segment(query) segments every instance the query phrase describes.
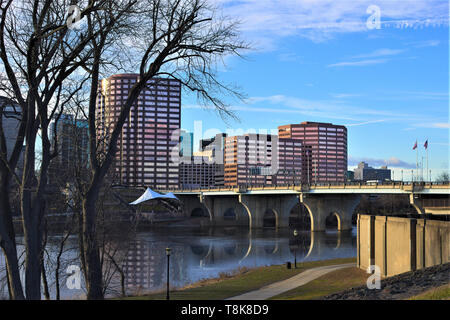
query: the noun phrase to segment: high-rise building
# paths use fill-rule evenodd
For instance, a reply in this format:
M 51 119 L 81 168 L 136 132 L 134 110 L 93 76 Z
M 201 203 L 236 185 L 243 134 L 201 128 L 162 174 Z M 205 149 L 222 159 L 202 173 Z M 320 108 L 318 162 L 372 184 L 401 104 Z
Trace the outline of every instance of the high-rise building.
M 180 130 L 180 156 L 183 158 L 188 158 L 192 157 L 193 153 L 193 134 L 192 132 L 188 132 L 185 130 Z
M 304 146 L 302 141 L 296 139 L 282 138 L 278 138 L 278 171 L 275 177 L 275 185 L 291 185 L 311 182 L 312 176 L 311 172 L 312 168 L 311 163 L 311 146 Z
M 246 134 L 241 136 L 229 137 L 225 139 L 225 167 L 224 184 L 228 186 L 247 185 L 288 185 L 305 183 L 310 175 L 310 148 L 304 147 L 302 142 L 296 139 L 280 138 L 276 135 L 256 134 Z
M 4 136 L 5 136 L 7 150 L 7 154 L 8 160 L 11 154 L 16 142 L 19 129 L 20 122 L 21 116 L 21 107 L 9 98 L 0 96 L 0 109 L 2 113 L 1 118 Z M 16 173 L 20 173 L 23 169 L 23 155 L 24 153 L 22 148 L 18 162 L 16 168 Z
M 53 161 L 57 161 L 61 168 L 67 168 L 75 166 L 78 167 L 87 167 L 89 156 L 89 133 L 87 120 L 77 119 L 72 114 L 62 114 L 59 118 L 57 122 L 51 122 L 49 136 L 53 148 L 55 148 L 55 135 L 56 133 L 57 151 L 57 158 Z
M 357 167 L 354 171 L 354 180 L 366 181 L 371 180 L 380 180 L 382 181 L 391 179 L 391 170 L 386 167 L 387 166 L 383 166 L 379 169 L 377 169 L 370 167 L 367 163 L 363 162 L 360 162 Z
M 289 138 L 301 140 L 305 146 L 311 146 L 311 175 L 312 173 L 311 183 L 332 182 L 344 182 L 346 178 L 347 166 L 347 130 L 345 126 L 339 125 L 334 125 L 330 123 L 306 122 L 305 123 L 284 125 L 278 127 L 280 138 Z
M 276 159 L 272 157 L 272 150 L 277 150 L 277 136 L 262 134 L 247 134 L 239 136 L 234 136 L 225 138 L 225 151 L 224 182 L 225 186 L 250 185 L 272 185 L 272 178 L 274 174 L 274 170 L 278 169 L 276 163 L 274 163 Z
M 226 133 L 220 133 L 209 139 L 204 139 L 200 140 L 199 147 L 200 151 L 194 152 L 194 156 L 201 157 L 203 158 L 203 161 L 214 165 L 215 170 L 214 175 L 214 186 L 219 187 L 224 186 L 224 153 Z
M 216 173 L 221 165 L 206 161 L 204 157 L 193 156 L 191 158 L 191 162 L 184 162 L 180 163 L 180 187 L 183 189 L 188 189 L 216 187 Z
M 352 171 L 348 170 L 346 174 L 346 180 L 349 182 L 353 182 L 355 180 L 354 177 L 354 171 Z
M 180 128 L 181 90 L 180 82 L 176 80 L 156 78 L 149 80 L 146 87 L 140 94 L 137 100 L 131 108 L 118 140 L 118 150 L 116 154 L 114 166 L 114 174 L 119 183 L 129 186 L 146 186 L 159 189 L 177 188 L 179 183 L 179 150 Z M 108 136 L 112 131 L 121 109 L 127 98 L 130 90 L 139 79 L 139 74 L 118 74 L 102 80 L 98 94 L 96 118 L 98 130 L 97 135 L 99 142 L 108 141 Z

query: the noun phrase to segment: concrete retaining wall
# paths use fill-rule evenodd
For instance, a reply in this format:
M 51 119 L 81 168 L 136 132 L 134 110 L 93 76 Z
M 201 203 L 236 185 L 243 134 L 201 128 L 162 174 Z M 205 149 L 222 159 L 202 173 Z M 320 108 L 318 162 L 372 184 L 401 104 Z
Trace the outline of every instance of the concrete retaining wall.
M 358 215 L 358 235 L 357 239 L 358 255 L 357 262 L 359 267 L 366 270 L 371 265 L 377 265 L 380 269 L 382 276 L 390 276 L 422 268 L 450 262 L 450 222 L 419 219 L 363 215 Z
M 357 261 L 359 267 L 366 270 L 371 265 L 373 265 L 374 255 L 374 246 L 372 245 L 373 241 L 374 217 L 369 215 L 358 215 L 357 224 L 357 250 L 358 252 L 357 257 Z
M 416 220 L 414 219 L 388 217 L 386 221 L 385 249 L 380 249 L 386 251 L 385 255 L 386 261 L 386 266 L 385 275 L 390 276 L 414 270 L 416 269 L 415 262 L 415 226 Z
M 427 267 L 439 264 L 450 262 L 450 222 L 425 220 L 421 219 L 418 219 L 416 229 L 416 245 L 417 267 L 420 268 Z

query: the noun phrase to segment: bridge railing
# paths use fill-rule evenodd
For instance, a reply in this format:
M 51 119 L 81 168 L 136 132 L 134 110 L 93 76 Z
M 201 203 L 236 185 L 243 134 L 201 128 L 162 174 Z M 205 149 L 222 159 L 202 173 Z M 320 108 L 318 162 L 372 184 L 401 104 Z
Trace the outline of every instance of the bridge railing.
M 329 182 L 313 183 L 309 184 L 305 183 L 301 184 L 280 184 L 274 185 L 252 184 L 243 184 L 236 186 L 226 186 L 202 188 L 198 187 L 178 188 L 174 187 L 163 191 L 170 192 L 192 192 L 213 191 L 217 192 L 226 191 L 245 192 L 242 190 L 298 190 L 296 191 L 304 190 L 330 188 L 342 189 L 349 188 L 347 189 L 361 188 L 387 188 L 402 189 L 406 187 L 408 189 L 414 187 L 414 189 L 419 188 L 419 189 L 426 188 L 450 188 L 449 183 L 443 182 L 429 182 L 395 181 L 363 182 L 357 182 L 354 181 L 350 182 Z

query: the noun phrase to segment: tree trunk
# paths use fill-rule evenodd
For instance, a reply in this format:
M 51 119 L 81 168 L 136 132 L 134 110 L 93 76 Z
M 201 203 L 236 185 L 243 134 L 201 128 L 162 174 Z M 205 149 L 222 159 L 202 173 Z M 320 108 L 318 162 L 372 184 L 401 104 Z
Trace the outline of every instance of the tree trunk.
M 83 201 L 83 244 L 84 250 L 83 254 L 85 263 L 85 271 L 87 294 L 87 300 L 102 300 L 104 297 L 103 292 L 102 275 L 102 271 L 97 240 L 96 237 L 96 200 L 98 196 L 98 186 L 95 186 L 90 189 Z
M 44 221 L 45 226 L 44 229 L 43 243 L 41 253 L 41 270 L 44 293 L 44 296 L 46 300 L 50 300 L 51 299 L 47 277 L 45 265 L 45 249 L 47 245 L 48 235 L 47 223 Z
M 35 151 L 36 133 L 38 127 L 34 121 L 27 123 L 25 156 L 24 161 L 24 169 L 21 188 L 21 208 L 23 220 L 25 245 L 26 249 L 25 272 L 25 290 L 27 299 L 34 300 L 41 300 L 41 274 L 43 262 L 42 258 L 43 242 L 43 230 L 44 228 L 43 219 L 46 207 L 46 201 L 44 195 L 47 182 L 47 175 L 50 162 L 50 144 L 46 132 L 48 127 L 44 123 L 40 123 L 42 131 L 42 159 L 39 176 L 36 180 L 35 169 Z M 34 119 L 34 113 L 30 111 L 30 119 Z M 34 104 L 30 102 L 31 107 L 28 109 L 34 108 Z
M 35 214 L 40 211 L 31 210 L 27 213 L 30 215 L 27 222 L 24 220 L 25 229 L 24 233 L 24 237 L 26 245 L 25 275 L 25 290 L 27 299 L 32 300 L 41 300 L 41 274 L 42 262 L 41 258 L 42 242 L 42 233 L 38 224 L 37 218 Z
M 9 175 L 3 171 L 0 182 L 0 245 L 4 254 L 5 258 L 10 294 L 10 298 L 16 300 L 23 300 L 24 296 L 20 276 L 17 249 L 15 239 L 15 234 L 12 219 L 12 215 L 9 196 Z
M 26 188 L 30 184 L 25 184 L 21 191 L 22 195 L 22 212 L 26 253 L 25 268 L 25 290 L 27 299 L 32 300 L 41 300 L 41 275 L 42 261 L 41 257 L 42 243 L 42 234 L 41 215 L 44 207 L 43 200 L 38 200 L 32 201 L 31 188 Z

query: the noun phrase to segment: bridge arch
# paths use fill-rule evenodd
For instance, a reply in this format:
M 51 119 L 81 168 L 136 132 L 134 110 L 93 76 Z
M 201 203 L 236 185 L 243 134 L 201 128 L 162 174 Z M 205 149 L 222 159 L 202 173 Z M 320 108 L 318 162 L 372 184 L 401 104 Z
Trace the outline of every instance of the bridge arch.
M 292 255 L 296 255 L 298 261 L 304 258 L 306 258 L 306 256 L 311 250 L 311 246 L 315 245 L 311 242 L 311 238 L 313 234 L 312 232 L 308 232 L 303 230 L 304 231 L 299 231 L 295 236 L 293 232 L 290 233 L 289 240 L 289 250 Z
M 277 212 L 273 209 L 269 209 L 266 209 L 263 216 L 263 228 L 277 228 L 279 224 L 278 219 L 279 221 L 279 216 Z
M 327 216 L 325 222 L 325 226 L 327 229 L 331 229 L 342 230 L 342 220 L 341 216 L 337 211 L 333 211 Z
M 304 204 L 300 202 L 295 202 L 297 203 L 293 204 L 289 211 L 289 215 L 288 226 L 295 229 L 300 230 L 306 230 L 310 231 L 311 229 L 311 219 L 309 210 L 308 210 Z
M 279 250 L 279 245 L 278 241 L 275 241 L 275 242 L 264 245 L 264 252 L 268 255 L 272 255 L 278 252 Z
M 198 262 L 200 266 L 203 266 L 207 264 L 210 259 L 210 256 L 212 252 L 213 246 L 212 241 L 207 244 L 197 242 L 190 245 L 190 250 L 192 254 L 193 260 L 194 258 Z
M 248 238 L 249 242 L 248 243 L 247 250 L 243 250 L 245 251 L 245 253 L 239 261 L 238 264 L 241 264 L 250 254 L 253 248 L 252 237 L 252 230 L 251 228 L 249 229 Z
M 244 209 L 248 216 L 248 224 L 250 231 L 252 228 L 252 216 L 251 212 L 248 207 L 244 202 L 240 201 L 239 201 Z M 251 246 L 251 244 L 249 250 L 247 254 L 250 252 Z M 245 257 L 242 259 L 243 260 Z
M 299 222 L 297 218 L 297 220 L 298 226 L 292 225 L 289 226 L 293 227 L 302 227 L 308 226 L 308 221 L 309 223 L 309 228 L 306 228 L 311 231 L 315 231 L 315 220 L 310 207 L 307 203 L 301 202 L 296 201 L 296 202 L 292 204 L 290 210 L 289 208 L 290 217 L 290 221 L 292 221 L 292 216 L 296 214 L 295 211 L 296 209 L 300 211 L 301 212 L 298 212 L 302 217 Z

